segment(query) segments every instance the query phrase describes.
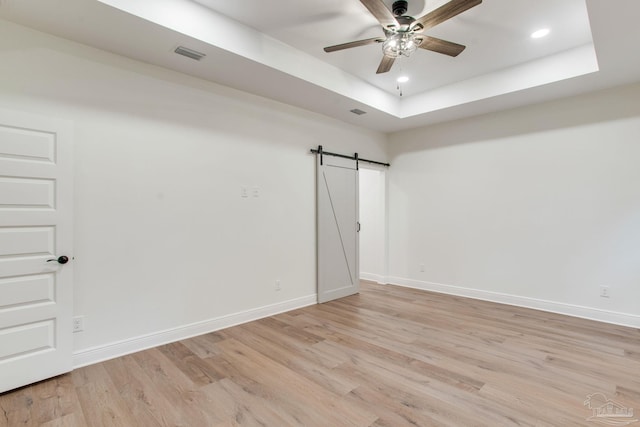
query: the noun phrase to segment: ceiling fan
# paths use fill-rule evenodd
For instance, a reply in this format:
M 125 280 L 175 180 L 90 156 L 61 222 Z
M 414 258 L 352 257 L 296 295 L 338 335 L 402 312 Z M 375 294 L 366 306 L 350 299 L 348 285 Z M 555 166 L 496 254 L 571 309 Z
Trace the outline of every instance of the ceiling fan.
M 377 70 L 377 74 L 385 73 L 390 70 L 396 58 L 401 55 L 408 56 L 418 48 L 429 50 L 454 57 L 460 54 L 466 46 L 421 34 L 426 30 L 454 17 L 463 12 L 482 3 L 482 0 L 453 0 L 419 18 L 405 16 L 409 3 L 405 0 L 398 0 L 393 3 L 392 10 L 388 9 L 382 0 L 360 0 L 369 11 L 380 23 L 384 32 L 385 37 L 377 37 L 330 46 L 324 48 L 324 52 L 332 52 L 370 44 L 382 43 L 383 51 L 383 57 Z

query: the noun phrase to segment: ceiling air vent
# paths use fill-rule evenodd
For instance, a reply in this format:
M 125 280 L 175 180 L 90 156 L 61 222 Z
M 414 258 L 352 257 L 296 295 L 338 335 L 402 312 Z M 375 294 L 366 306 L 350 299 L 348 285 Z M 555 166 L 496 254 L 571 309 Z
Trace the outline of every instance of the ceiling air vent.
M 200 61 L 203 57 L 207 56 L 205 54 L 182 46 L 178 46 L 175 50 L 174 52 L 176 53 L 195 60 Z
M 349 111 L 357 115 L 361 115 L 366 114 L 366 112 L 362 110 L 355 108 L 357 109 L 353 109 Z

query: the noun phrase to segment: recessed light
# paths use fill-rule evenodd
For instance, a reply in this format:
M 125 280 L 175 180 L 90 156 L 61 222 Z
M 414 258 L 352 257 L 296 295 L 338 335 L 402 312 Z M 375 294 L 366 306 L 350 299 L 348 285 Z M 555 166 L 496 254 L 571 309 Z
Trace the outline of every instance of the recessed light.
M 537 39 L 540 38 L 547 36 L 550 32 L 550 29 L 546 28 L 544 28 L 536 31 L 531 34 L 531 38 Z
M 401 76 L 397 78 L 397 82 L 400 83 L 404 83 L 409 81 L 409 77 L 405 76 Z

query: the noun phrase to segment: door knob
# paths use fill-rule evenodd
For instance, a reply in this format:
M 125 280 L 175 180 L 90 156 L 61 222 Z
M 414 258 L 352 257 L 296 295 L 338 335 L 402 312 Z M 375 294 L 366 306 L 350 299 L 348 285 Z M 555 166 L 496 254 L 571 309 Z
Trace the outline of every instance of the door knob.
M 69 260 L 70 259 L 66 256 L 61 256 L 56 259 L 48 259 L 47 262 L 51 262 L 56 261 L 60 264 L 66 264 Z

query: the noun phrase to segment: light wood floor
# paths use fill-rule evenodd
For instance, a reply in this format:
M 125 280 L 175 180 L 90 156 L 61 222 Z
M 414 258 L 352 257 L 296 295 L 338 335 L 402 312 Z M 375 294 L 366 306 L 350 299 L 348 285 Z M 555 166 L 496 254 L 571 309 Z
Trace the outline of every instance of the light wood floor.
M 525 309 L 402 288 L 363 283 L 361 294 L 318 306 L 313 306 L 79 369 L 70 374 L 0 395 L 0 426 L 44 425 L 49 426 L 374 426 L 597 426 L 586 418 L 593 414 L 584 404 L 588 395 L 598 392 L 640 414 L 640 330 L 604 324 Z

